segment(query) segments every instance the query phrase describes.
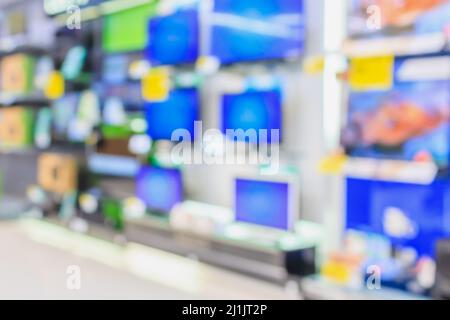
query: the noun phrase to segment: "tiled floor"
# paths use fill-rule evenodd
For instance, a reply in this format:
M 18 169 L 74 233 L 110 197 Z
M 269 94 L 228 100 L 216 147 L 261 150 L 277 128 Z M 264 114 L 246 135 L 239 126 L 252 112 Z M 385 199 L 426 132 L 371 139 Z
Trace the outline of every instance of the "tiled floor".
M 0 299 L 286 299 L 295 297 L 295 293 L 289 292 L 278 286 L 212 267 L 187 259 L 156 250 L 136 245 L 131 245 L 124 248 L 113 244 L 70 232 L 62 228 L 45 223 L 28 220 L 12 222 L 0 222 Z M 69 266 L 80 267 L 80 290 L 69 290 L 73 274 L 67 274 Z

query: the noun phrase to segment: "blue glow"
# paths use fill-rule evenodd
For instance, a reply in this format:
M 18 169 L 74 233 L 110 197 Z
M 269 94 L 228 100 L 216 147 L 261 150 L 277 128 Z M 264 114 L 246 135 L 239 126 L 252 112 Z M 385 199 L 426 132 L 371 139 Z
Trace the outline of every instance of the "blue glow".
M 183 192 L 181 172 L 176 169 L 172 169 L 152 167 L 142 167 L 137 176 L 136 191 L 137 196 L 146 204 L 149 209 L 169 213 L 174 205 L 183 201 Z
M 145 107 L 146 113 L 146 118 L 148 125 L 148 130 L 147 132 L 153 140 L 171 140 L 173 132 L 178 129 L 184 129 L 188 130 L 192 138 L 194 135 L 194 127 L 195 123 L 199 118 L 199 99 L 197 89 L 179 89 L 171 92 L 167 100 L 163 102 L 153 103 L 147 103 Z
M 139 170 L 140 164 L 136 159 L 128 157 L 122 156 L 108 155 L 98 154 L 94 154 L 88 157 L 88 164 L 89 170 L 93 173 L 103 175 L 113 176 L 120 177 L 135 177 Z
M 212 16 L 211 55 L 218 57 L 222 63 L 233 63 L 231 62 L 297 57 L 303 54 L 305 29 L 304 24 L 304 6 L 302 0 L 215 0 L 214 5 L 214 11 Z
M 195 63 L 199 55 L 199 31 L 198 12 L 194 9 L 181 10 L 171 15 L 151 18 L 148 25 L 149 35 L 149 40 L 146 52 L 148 58 L 152 65 L 171 65 Z
M 289 230 L 289 187 L 287 183 L 272 182 L 237 179 L 235 193 L 235 205 L 236 221 L 265 226 L 285 230 Z
M 395 245 L 414 247 L 419 253 L 434 256 L 434 245 L 436 240 L 450 236 L 449 209 L 445 198 L 449 196 L 450 186 L 447 182 L 439 180 L 430 185 L 421 185 L 392 182 L 363 180 L 359 179 L 347 179 L 347 205 L 346 228 L 388 236 Z M 385 233 L 384 224 L 385 215 L 391 207 L 402 212 L 416 226 L 417 232 L 413 237 L 390 237 Z
M 280 139 L 281 141 L 282 114 L 281 116 L 281 95 L 279 91 L 253 91 L 240 94 L 228 94 L 223 96 L 222 105 L 222 132 L 226 134 L 226 130 L 234 130 L 241 129 L 245 131 L 253 129 L 259 134 L 259 130 L 267 130 L 268 143 L 279 142 L 279 141 L 272 141 L 272 136 L 270 130 L 276 129 L 280 130 Z M 259 135 L 258 134 L 257 140 L 259 144 Z

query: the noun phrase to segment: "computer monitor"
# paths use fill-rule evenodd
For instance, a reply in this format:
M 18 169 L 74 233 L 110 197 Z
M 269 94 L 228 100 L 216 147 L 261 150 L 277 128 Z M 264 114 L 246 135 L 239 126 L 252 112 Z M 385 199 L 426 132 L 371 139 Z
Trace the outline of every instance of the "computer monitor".
M 176 204 L 183 201 L 183 191 L 182 176 L 180 170 L 173 168 L 165 168 L 144 166 L 140 170 L 137 176 L 136 191 L 137 197 L 141 199 L 146 205 L 149 210 L 158 213 L 169 213 Z
M 267 227 L 287 231 L 292 230 L 298 211 L 298 192 L 296 184 L 288 179 L 284 180 L 264 180 L 257 178 L 237 178 L 235 181 L 235 201 L 234 205 L 236 222 L 240 222 Z
M 303 53 L 305 38 L 304 4 L 302 0 L 245 0 L 215 0 L 211 19 L 211 34 L 210 55 L 217 57 L 224 64 L 245 61 L 249 61 L 298 57 Z
M 146 118 L 148 126 L 147 134 L 154 140 L 171 140 L 173 132 L 178 129 L 186 129 L 192 138 L 194 135 L 194 127 L 195 123 L 199 118 L 199 98 L 197 89 L 190 89 L 177 89 L 170 92 L 168 99 L 162 102 L 157 102 L 147 103 L 145 106 Z
M 198 9 L 181 9 L 170 15 L 154 17 L 149 20 L 148 27 L 149 38 L 146 53 L 147 57 L 152 65 L 167 65 L 190 64 L 195 63 L 199 55 L 199 28 Z
M 243 141 L 250 142 L 249 137 L 256 138 L 256 143 L 277 143 L 281 141 L 282 115 L 282 103 L 281 92 L 277 90 L 270 90 L 268 91 L 250 91 L 238 94 L 225 94 L 222 98 L 222 122 L 221 126 L 222 131 L 229 138 L 235 141 Z M 241 137 L 235 134 L 232 137 L 230 131 L 227 134 L 227 130 L 239 130 L 240 129 L 250 134 L 250 130 L 254 130 L 255 135 L 246 135 Z M 267 142 L 260 139 L 264 137 L 261 130 L 267 130 Z M 274 141 L 274 137 L 272 130 L 278 130 L 278 141 Z

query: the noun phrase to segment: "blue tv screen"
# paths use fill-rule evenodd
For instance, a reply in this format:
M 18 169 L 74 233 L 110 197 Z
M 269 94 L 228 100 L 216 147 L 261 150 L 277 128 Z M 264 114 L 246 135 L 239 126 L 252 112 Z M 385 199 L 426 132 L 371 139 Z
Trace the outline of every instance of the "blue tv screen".
M 183 129 L 187 130 L 192 138 L 194 135 L 194 127 L 195 123 L 199 118 L 199 98 L 197 89 L 178 89 L 171 92 L 167 100 L 160 102 L 147 103 L 145 107 L 146 113 L 146 119 L 148 124 L 148 128 L 147 132 L 153 140 L 171 140 L 173 132 L 178 129 Z
M 288 230 L 290 226 L 289 197 L 289 187 L 288 183 L 265 181 L 261 181 L 241 179 L 236 179 L 235 186 L 235 207 L 236 221 L 279 229 Z
M 149 38 L 146 53 L 147 57 L 152 65 L 167 65 L 188 64 L 195 63 L 199 55 L 199 26 L 198 11 L 195 9 L 184 9 L 167 16 L 159 16 L 150 19 L 148 25 Z
M 394 245 L 412 247 L 416 249 L 420 255 L 427 255 L 434 256 L 435 250 L 434 246 L 436 241 L 450 236 L 449 211 L 446 199 L 450 190 L 448 181 L 438 180 L 429 185 L 423 185 L 349 178 L 347 182 L 346 208 L 346 228 L 366 232 L 380 234 L 388 237 Z
M 211 34 L 210 55 L 217 57 L 224 64 L 243 61 L 249 61 L 298 57 L 303 53 L 305 40 L 304 7 L 303 0 L 215 0 L 211 20 Z
M 136 190 L 137 197 L 143 201 L 150 210 L 166 213 L 170 213 L 171 209 L 178 203 L 183 202 L 183 189 L 181 172 L 177 169 L 171 168 L 164 168 L 143 166 L 137 175 Z
M 276 143 L 281 141 L 282 111 L 281 93 L 275 89 L 268 91 L 250 91 L 239 94 L 227 94 L 222 97 L 222 132 L 227 135 L 230 139 L 237 141 L 242 140 L 237 136 L 231 137 L 226 130 L 256 130 L 256 135 L 257 143 Z M 267 141 L 261 141 L 260 130 L 267 130 Z M 279 130 L 279 141 L 274 141 L 271 130 Z

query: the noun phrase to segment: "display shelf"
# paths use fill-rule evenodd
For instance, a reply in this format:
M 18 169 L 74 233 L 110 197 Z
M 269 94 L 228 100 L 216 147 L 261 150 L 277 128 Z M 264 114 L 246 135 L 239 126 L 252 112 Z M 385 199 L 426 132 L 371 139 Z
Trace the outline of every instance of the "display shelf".
M 39 56 L 52 54 L 50 50 L 46 48 L 33 46 L 25 45 L 21 45 L 11 49 L 5 50 L 0 48 L 0 57 L 13 54 L 20 53 L 30 54 L 34 56 Z
M 301 293 L 306 300 L 426 300 L 426 297 L 394 289 L 386 288 L 371 290 L 363 288 L 359 289 L 350 288 L 327 280 L 319 276 L 304 277 L 300 282 Z
M 96 223 L 86 221 L 86 220 L 78 218 L 75 219 L 65 220 L 60 219 L 57 215 L 52 215 L 44 218 L 43 220 L 49 223 L 64 227 L 74 232 L 83 234 L 99 239 L 111 242 L 118 244 L 125 244 L 125 239 L 122 233 L 115 230 L 108 226 Z M 82 222 L 83 226 L 80 226 Z
M 0 107 L 19 106 L 35 107 L 38 108 L 47 107 L 50 105 L 50 101 L 42 95 L 38 94 L 22 95 L 23 94 L 0 93 Z
M 238 241 L 221 236 L 210 237 L 184 232 L 177 231 L 171 228 L 169 222 L 165 219 L 147 217 L 126 222 L 125 234 L 128 241 L 146 245 L 180 255 L 195 258 L 202 262 L 221 267 L 276 283 L 285 284 L 291 276 L 302 276 L 315 273 L 315 259 L 316 249 L 314 245 L 300 246 L 287 250 L 261 245 L 247 241 Z
M 343 54 L 350 57 L 367 56 L 373 56 L 392 55 L 396 56 L 415 55 L 419 55 L 435 53 L 443 51 L 449 43 L 448 37 L 444 33 L 438 32 L 439 33 L 423 34 L 419 35 L 415 34 L 410 35 L 390 36 L 376 38 L 354 39 L 348 39 L 343 43 L 342 50 Z
M 434 181 L 440 169 L 433 162 L 417 162 L 393 160 L 384 160 L 364 158 L 349 158 L 346 162 L 343 169 L 343 174 L 349 177 L 370 179 L 377 180 L 392 181 L 408 183 L 412 183 L 428 185 Z

